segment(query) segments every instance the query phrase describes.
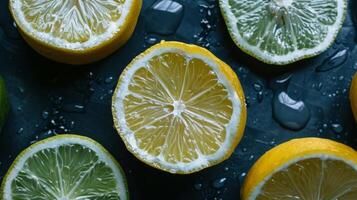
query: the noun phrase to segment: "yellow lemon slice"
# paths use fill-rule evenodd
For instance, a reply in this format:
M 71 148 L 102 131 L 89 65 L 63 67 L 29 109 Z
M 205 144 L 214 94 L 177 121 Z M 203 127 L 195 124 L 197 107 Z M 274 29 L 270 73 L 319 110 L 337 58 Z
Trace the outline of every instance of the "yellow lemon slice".
M 357 120 L 357 74 L 356 74 L 353 79 L 352 81 L 352 85 L 350 91 L 350 100 L 353 113 L 356 120 Z
M 330 140 L 317 138 L 306 138 L 292 140 L 276 147 L 264 154 L 254 165 L 247 176 L 242 191 L 242 200 L 270 200 L 274 199 L 285 200 L 295 199 L 314 200 L 355 200 L 357 197 L 357 152 L 347 146 Z
M 242 136 L 246 120 L 246 109 L 243 91 L 237 76 L 231 68 L 207 50 L 197 46 L 176 42 L 162 42 L 146 51 L 134 59 L 127 67 L 122 74 L 114 94 L 112 107 L 115 126 L 130 152 L 142 161 L 152 166 L 168 172 L 185 174 L 194 172 L 218 163 L 226 159 L 231 155 Z
M 74 64 L 84 64 L 99 60 L 110 54 L 122 45 L 129 39 L 133 32 L 140 12 L 142 0 L 93 0 L 89 1 L 67 0 L 10 0 L 9 6 L 13 17 L 24 39 L 37 51 L 44 56 L 59 62 Z

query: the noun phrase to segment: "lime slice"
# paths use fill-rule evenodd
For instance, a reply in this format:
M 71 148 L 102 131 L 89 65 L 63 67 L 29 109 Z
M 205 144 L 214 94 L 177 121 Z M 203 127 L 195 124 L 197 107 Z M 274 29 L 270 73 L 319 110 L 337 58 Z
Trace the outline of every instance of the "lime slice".
M 5 85 L 4 81 L 0 75 L 0 132 L 5 122 L 7 114 L 9 110 L 8 100 L 7 97 Z
M 317 55 L 326 50 L 333 42 L 343 24 L 345 17 L 347 4 L 346 0 L 220 0 L 220 6 L 226 22 L 230 34 L 235 43 L 245 52 L 266 63 L 280 65 L 288 64 L 299 60 Z
M 0 199 L 13 200 L 27 199 L 46 200 L 77 200 L 81 199 L 92 200 L 120 200 L 128 199 L 128 192 L 124 174 L 119 165 L 114 159 L 101 145 L 90 139 L 85 137 L 73 135 L 60 135 L 36 143 L 25 150 L 18 156 L 3 180 Z

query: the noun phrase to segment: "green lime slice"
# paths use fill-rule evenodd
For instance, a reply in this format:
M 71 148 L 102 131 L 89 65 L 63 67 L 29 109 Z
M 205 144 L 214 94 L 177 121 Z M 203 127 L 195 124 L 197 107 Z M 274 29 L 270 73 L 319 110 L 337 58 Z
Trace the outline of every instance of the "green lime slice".
M 220 0 L 220 6 L 231 36 L 235 43 L 245 52 L 266 63 L 279 65 L 283 65 L 320 54 L 324 51 L 332 44 L 341 28 L 345 18 L 347 4 L 346 0 Z
M 7 173 L 2 183 L 0 199 L 9 200 L 72 200 L 124 200 L 128 199 L 128 192 L 124 174 L 119 165 L 111 155 L 98 143 L 86 137 L 73 135 L 60 135 L 39 142 L 34 144 L 22 152 L 16 159 Z
M 5 122 L 6 118 L 7 115 L 9 110 L 9 106 L 6 92 L 5 83 L 2 77 L 0 75 L 0 132 Z

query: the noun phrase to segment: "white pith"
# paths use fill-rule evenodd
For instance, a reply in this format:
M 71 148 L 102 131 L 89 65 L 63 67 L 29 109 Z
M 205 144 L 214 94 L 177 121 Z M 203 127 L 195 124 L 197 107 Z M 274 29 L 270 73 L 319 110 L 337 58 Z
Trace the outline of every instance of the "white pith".
M 132 151 L 145 161 L 158 167 L 158 164 L 173 173 L 178 171 L 185 172 L 193 171 L 196 169 L 200 169 L 209 166 L 210 162 L 221 159 L 226 156 L 228 150 L 232 147 L 232 143 L 237 132 L 237 126 L 240 121 L 242 109 L 241 110 L 242 103 L 237 93 L 226 78 L 219 69 L 218 64 L 213 60 L 200 54 L 189 54 L 178 48 L 164 47 L 165 48 L 156 49 L 150 52 L 133 63 L 130 68 L 121 75 L 120 86 L 118 86 L 116 96 L 113 98 L 115 110 L 113 114 L 117 121 L 121 134 L 128 145 L 130 145 Z M 208 64 L 216 74 L 220 83 L 224 85 L 229 94 L 229 99 L 231 100 L 233 107 L 233 112 L 229 123 L 226 125 L 227 135 L 226 139 L 224 143 L 217 152 L 212 155 L 207 156 L 199 154 L 198 159 L 188 163 L 180 162 L 173 164 L 166 161 L 165 160 L 162 155 L 156 157 L 139 148 L 133 132 L 127 127 L 124 110 L 123 101 L 128 93 L 128 87 L 135 72 L 146 64 L 152 57 L 168 52 L 183 55 L 188 59 L 197 58 L 202 60 Z M 180 115 L 183 111 L 185 105 L 181 102 L 174 102 L 173 109 L 173 115 Z

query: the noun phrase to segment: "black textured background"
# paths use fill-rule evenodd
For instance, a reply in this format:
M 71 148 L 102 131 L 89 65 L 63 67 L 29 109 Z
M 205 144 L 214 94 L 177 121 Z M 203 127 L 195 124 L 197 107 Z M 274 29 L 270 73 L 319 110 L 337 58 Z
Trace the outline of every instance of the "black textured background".
M 351 78 L 357 68 L 356 22 L 357 2 L 350 0 L 349 12 L 343 28 L 336 41 L 328 51 L 314 58 L 283 67 L 269 66 L 253 59 L 238 49 L 230 39 L 216 1 L 212 0 L 177 0 L 184 5 L 184 15 L 176 33 L 172 35 L 164 36 L 147 33 L 145 26 L 146 10 L 153 4 L 154 0 L 143 0 L 143 7 L 135 33 L 126 45 L 111 56 L 99 62 L 86 66 L 78 67 L 55 63 L 42 57 L 35 52 L 21 39 L 8 12 L 6 0 L 0 0 L 0 73 L 6 81 L 11 105 L 11 111 L 7 122 L 0 136 L 0 177 L 4 175 L 9 166 L 19 152 L 35 141 L 57 133 L 74 133 L 89 136 L 104 145 L 117 159 L 126 173 L 132 199 L 239 199 L 240 187 L 245 174 L 254 162 L 268 149 L 292 138 L 315 136 L 333 139 L 357 148 L 357 130 L 349 107 L 348 92 Z M 110 107 L 112 91 L 120 74 L 126 65 L 138 54 L 161 39 L 168 40 L 176 40 L 208 47 L 216 55 L 231 66 L 237 73 L 242 83 L 249 104 L 248 111 L 248 120 L 244 138 L 230 159 L 221 164 L 191 175 L 173 175 L 159 171 L 143 164 L 128 152 L 113 127 Z M 311 111 L 311 119 L 302 131 L 293 131 L 281 127 L 272 117 L 272 99 L 274 92 L 270 83 L 284 74 L 292 74 L 287 93 L 296 100 L 303 100 Z M 345 50 L 348 52 L 344 56 L 335 60 L 328 60 L 337 53 Z M 258 83 L 264 88 L 260 94 L 253 86 Z M 333 69 L 323 72 L 315 71 L 320 67 Z

